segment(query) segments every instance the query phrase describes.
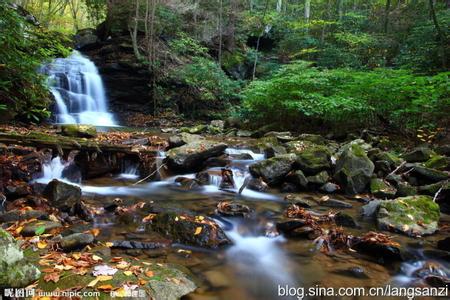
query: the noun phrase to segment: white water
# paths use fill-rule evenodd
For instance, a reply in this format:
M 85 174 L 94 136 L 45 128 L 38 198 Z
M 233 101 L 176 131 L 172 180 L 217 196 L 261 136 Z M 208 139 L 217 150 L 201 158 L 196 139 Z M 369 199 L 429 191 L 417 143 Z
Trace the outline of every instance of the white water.
M 417 261 L 409 262 L 405 262 L 401 264 L 400 270 L 400 274 L 396 275 L 393 279 L 393 283 L 400 286 L 409 286 L 412 284 L 416 284 L 421 282 L 422 278 L 418 277 L 415 273 L 422 269 L 426 269 L 428 264 L 433 265 L 437 267 L 434 272 L 434 275 L 443 276 L 441 277 L 448 278 L 450 275 L 450 269 L 445 264 L 435 261 L 419 260 Z
M 50 90 L 55 97 L 56 105 L 56 110 L 55 115 L 56 119 L 56 123 L 69 124 L 89 124 L 97 126 L 117 126 L 113 116 L 107 109 L 107 100 L 102 80 L 97 68 L 93 62 L 75 50 L 72 55 L 66 58 L 59 58 L 55 60 L 50 64 L 42 68 L 42 72 L 49 76 L 49 80 Z
M 63 178 L 62 174 L 64 169 L 68 166 L 68 164 L 62 161 L 60 157 L 59 156 L 54 158 L 49 162 L 44 164 L 43 165 L 43 175 L 42 177 L 35 180 L 36 182 L 46 184 L 53 180 L 54 179 L 58 179 L 63 181 L 67 181 L 67 180 Z

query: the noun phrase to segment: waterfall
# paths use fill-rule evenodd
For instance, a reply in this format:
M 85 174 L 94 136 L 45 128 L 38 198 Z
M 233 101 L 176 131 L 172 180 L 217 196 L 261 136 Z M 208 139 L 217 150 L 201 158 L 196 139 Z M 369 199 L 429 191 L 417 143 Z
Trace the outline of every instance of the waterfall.
M 75 50 L 72 55 L 66 58 L 60 58 L 56 59 L 51 63 L 43 67 L 41 71 L 48 76 L 48 83 L 51 91 L 54 96 L 56 103 L 55 119 L 56 123 L 69 124 L 89 124 L 97 126 L 115 126 L 117 125 L 112 114 L 107 111 L 107 100 L 102 80 L 97 68 L 93 62 Z

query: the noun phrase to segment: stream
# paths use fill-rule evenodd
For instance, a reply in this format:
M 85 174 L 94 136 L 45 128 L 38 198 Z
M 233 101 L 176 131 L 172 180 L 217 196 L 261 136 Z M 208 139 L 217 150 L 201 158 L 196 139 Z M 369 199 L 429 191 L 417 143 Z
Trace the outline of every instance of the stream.
M 132 218 L 123 218 L 103 209 L 113 202 L 124 206 L 131 206 L 140 202 L 149 203 L 161 210 L 188 211 L 212 217 L 222 228 L 233 245 L 213 250 L 173 243 L 169 248 L 147 250 L 134 249 L 128 250 L 113 249 L 113 255 L 137 257 L 146 261 L 172 263 L 186 267 L 186 271 L 193 274 L 199 288 L 185 299 L 275 299 L 280 286 L 301 287 L 377 287 L 389 284 L 404 286 L 423 286 L 421 272 L 436 273 L 446 277 L 450 275 L 448 262 L 430 259 L 430 241 L 443 238 L 441 233 L 421 240 L 416 240 L 392 233 L 394 239 L 404 245 L 410 255 L 410 261 L 403 263 L 384 264 L 372 258 L 336 252 L 326 255 L 317 250 L 315 244 L 309 240 L 288 239 L 276 233 L 275 224 L 282 216 L 289 203 L 279 191 L 270 189 L 266 192 L 259 192 L 246 188 L 238 192 L 250 176 L 248 169 L 250 165 L 265 158 L 263 154 L 240 147 L 225 149 L 228 159 L 228 167 L 234 178 L 234 187 L 222 188 L 221 168 L 208 168 L 209 184 L 196 189 L 185 189 L 175 180 L 179 177 L 195 178 L 195 173 L 179 175 L 159 173 L 159 180 L 135 184 L 140 178 L 137 165 L 124 163 L 120 173 L 91 180 L 66 180 L 65 170 L 70 164 L 57 156 L 44 165 L 42 177 L 35 181 L 46 184 L 53 179 L 59 179 L 80 186 L 86 202 L 97 210 L 92 226 L 102 229 L 98 239 L 105 242 L 115 240 L 154 241 L 163 238 L 144 231 L 142 221 L 144 213 L 136 209 Z M 106 94 L 97 69 L 92 62 L 77 52 L 66 59 L 59 59 L 44 68 L 43 72 L 50 76 L 50 86 L 56 100 L 55 123 L 77 123 L 101 126 L 117 126 L 114 116 L 108 112 Z M 373 221 L 358 218 L 362 202 L 357 199 L 334 195 L 336 199 L 344 200 L 354 207 L 344 210 L 358 220 L 361 229 L 347 229 L 350 234 L 358 235 L 376 229 Z M 225 200 L 234 200 L 249 207 L 253 212 L 246 218 L 221 216 L 215 212 L 218 203 Z M 302 192 L 301 197 L 310 201 L 319 200 L 324 194 Z M 157 170 L 163 163 L 165 153 L 160 151 L 157 160 Z M 318 213 L 327 213 L 331 208 L 318 206 L 313 209 Z
M 273 190 L 263 193 L 245 189 L 240 196 L 236 193 L 248 175 L 248 166 L 258 160 L 264 159 L 263 155 L 244 150 L 230 148 L 225 151 L 230 155 L 230 165 L 237 187 L 234 189 L 220 190 L 220 177 L 217 168 L 208 169 L 211 184 L 203 187 L 199 190 L 183 190 L 175 180 L 179 176 L 193 178 L 195 174 L 162 177 L 160 181 L 154 181 L 133 185 L 139 176 L 134 165 L 124 166 L 123 173 L 81 182 L 80 186 L 87 202 L 100 209 L 107 203 L 119 201 L 125 205 L 130 205 L 142 202 L 149 202 L 163 210 L 188 210 L 200 215 L 212 216 L 232 241 L 234 245 L 215 250 L 205 249 L 174 243 L 170 248 L 161 250 L 114 250 L 113 256 L 132 256 L 151 261 L 172 263 L 184 266 L 198 279 L 200 288 L 188 299 L 275 299 L 278 286 L 307 287 L 311 286 L 356 287 L 382 286 L 392 284 L 403 286 L 421 286 L 420 270 L 426 270 L 429 264 L 438 266 L 436 273 L 449 275 L 448 264 L 442 261 L 430 260 L 426 251 L 428 242 L 421 243 L 399 235 L 394 235 L 396 240 L 410 247 L 417 258 L 402 264 L 391 264 L 383 265 L 376 261 L 339 253 L 325 255 L 316 250 L 312 241 L 287 239 L 274 233 L 275 222 L 283 213 L 288 204 L 280 193 Z M 113 214 L 106 212 L 96 215 L 93 226 L 102 229 L 99 239 L 104 241 L 119 240 L 154 241 L 154 237 L 143 231 L 141 220 L 145 216 L 138 211 L 132 220 L 119 218 Z M 223 217 L 214 213 L 217 203 L 224 200 L 236 200 L 248 206 L 254 211 L 249 218 Z M 44 183 L 56 178 L 64 180 L 62 174 L 67 165 L 58 156 L 44 167 L 44 176 L 37 181 Z M 354 234 L 362 233 L 375 228 L 372 221 L 360 220 L 361 229 L 351 229 Z M 362 203 L 352 199 L 347 199 L 355 206 L 347 211 L 356 217 Z M 243 160 L 231 158 L 243 153 L 250 154 L 254 159 Z M 303 198 L 312 200 L 320 198 L 321 194 L 305 193 Z M 318 208 L 316 212 L 327 212 L 328 208 Z M 165 156 L 162 152 L 159 159 L 163 160 Z M 363 274 L 359 274 L 356 270 L 363 270 Z M 438 234 L 431 238 L 439 238 Z

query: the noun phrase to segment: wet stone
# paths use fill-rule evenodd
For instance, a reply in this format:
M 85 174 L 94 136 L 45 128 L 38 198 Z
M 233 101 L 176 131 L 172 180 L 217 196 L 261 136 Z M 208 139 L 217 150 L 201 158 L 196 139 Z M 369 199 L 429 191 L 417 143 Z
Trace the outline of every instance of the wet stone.
M 339 200 L 335 199 L 325 199 L 321 201 L 320 200 L 319 205 L 327 207 L 336 208 L 351 208 L 353 207 L 351 204 L 344 201 Z
M 66 251 L 76 250 L 77 249 L 81 249 L 90 244 L 94 242 L 95 237 L 91 234 L 85 233 L 76 233 L 63 237 L 60 243 L 61 247 Z
M 353 228 L 360 228 L 360 225 L 355 221 L 353 217 L 348 214 L 341 212 L 340 212 L 336 214 L 334 220 L 336 224 L 336 225 L 341 226 Z
M 57 229 L 62 227 L 61 223 L 57 222 L 49 221 L 35 221 L 25 225 L 21 233 L 24 236 L 34 236 L 36 231 L 37 230 L 42 228 L 44 229 L 44 233 L 48 233 L 54 229 Z
M 10 222 L 21 221 L 31 219 L 35 219 L 44 220 L 48 219 L 48 213 L 44 212 L 45 211 L 33 210 L 24 211 L 18 210 L 13 210 L 0 214 L 0 222 L 6 223 Z
M 235 216 L 246 217 L 252 212 L 250 208 L 247 206 L 243 204 L 233 201 L 221 201 L 217 206 L 216 212 L 224 216 Z

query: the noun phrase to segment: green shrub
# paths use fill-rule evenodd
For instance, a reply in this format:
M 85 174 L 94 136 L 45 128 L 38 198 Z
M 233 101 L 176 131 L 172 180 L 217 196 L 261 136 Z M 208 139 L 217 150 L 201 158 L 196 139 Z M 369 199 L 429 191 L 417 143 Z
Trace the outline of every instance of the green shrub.
M 262 80 L 251 83 L 243 92 L 243 113 L 249 118 L 254 120 L 258 123 L 277 122 L 288 127 L 294 127 L 306 123 L 315 124 L 360 126 L 361 125 L 375 125 L 382 121 L 402 127 L 418 127 L 425 124 L 433 124 L 448 118 L 450 111 L 450 104 L 448 78 L 449 73 L 442 73 L 433 77 L 416 76 L 406 71 L 399 70 L 379 69 L 364 72 L 346 69 L 324 70 L 313 68 L 307 62 L 296 62 L 284 67 L 268 80 Z
M 0 5 L 0 101 L 2 108 L 7 110 L 10 116 L 20 120 L 36 122 L 49 117 L 50 114 L 47 108 L 50 103 L 49 92 L 45 85 L 44 77 L 38 73 L 39 66 L 45 61 L 56 56 L 65 56 L 71 52 L 63 44 L 68 41 L 61 34 L 46 31 L 29 23 L 12 8 L 6 3 L 2 2 Z

